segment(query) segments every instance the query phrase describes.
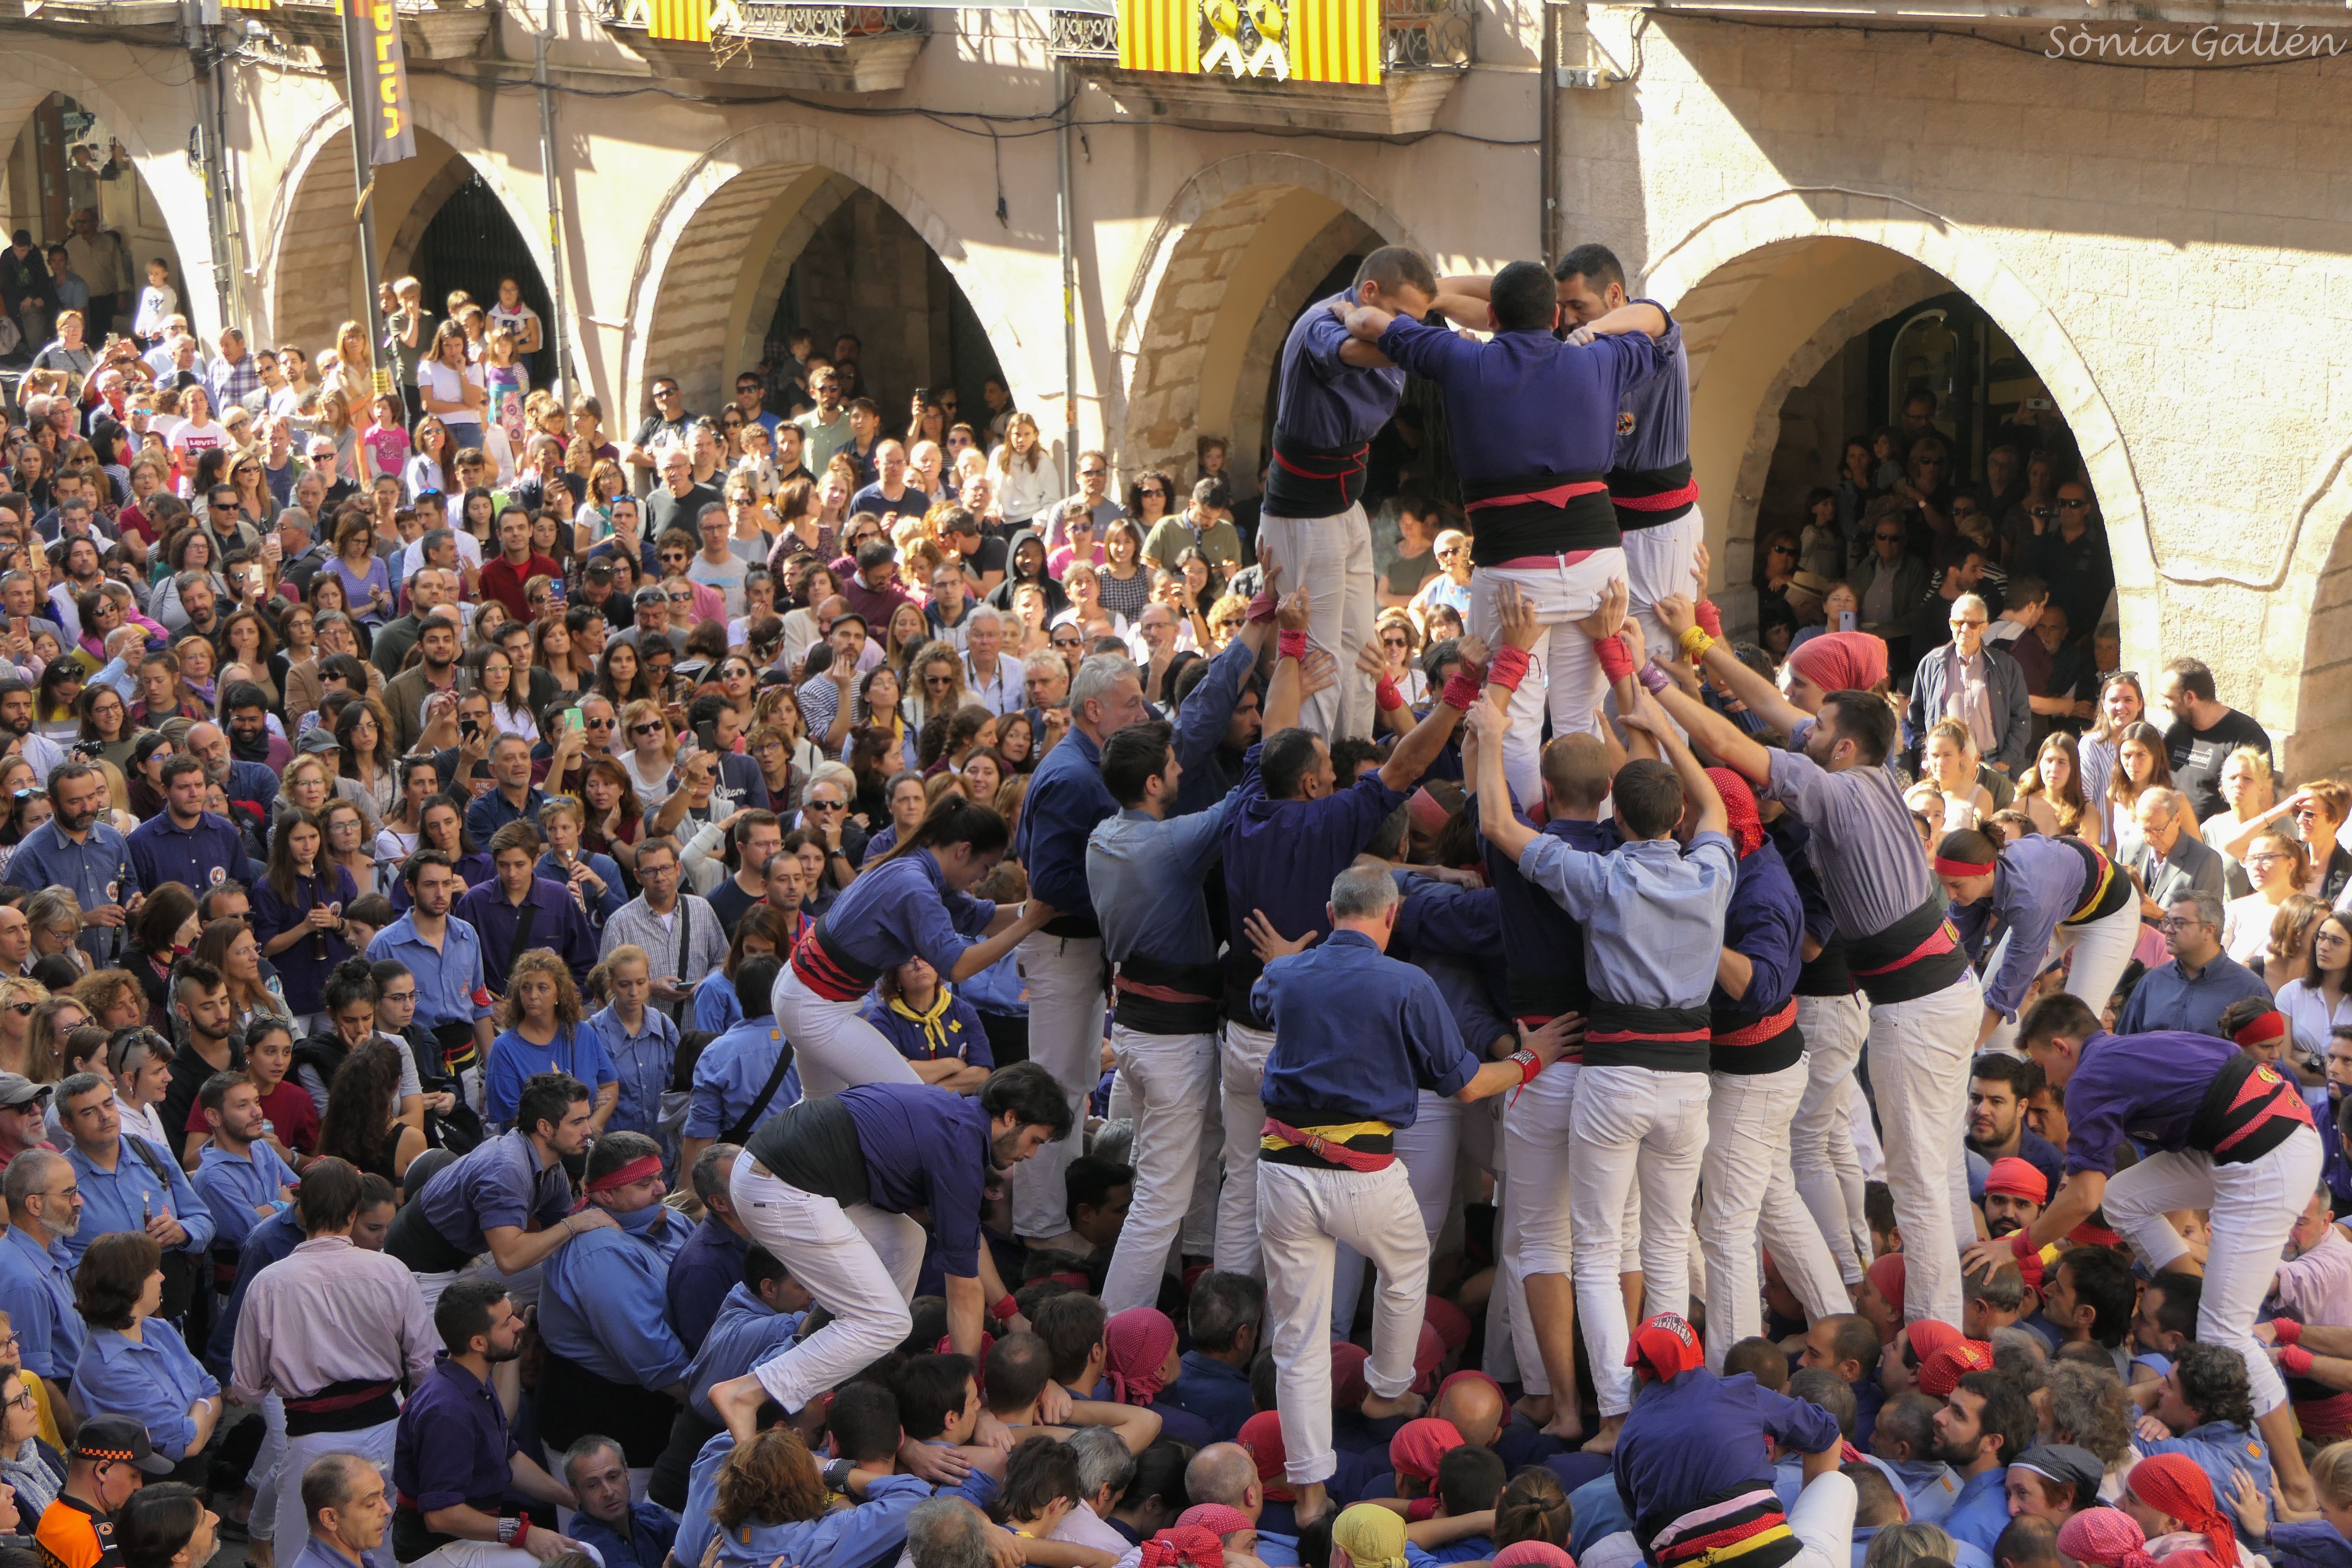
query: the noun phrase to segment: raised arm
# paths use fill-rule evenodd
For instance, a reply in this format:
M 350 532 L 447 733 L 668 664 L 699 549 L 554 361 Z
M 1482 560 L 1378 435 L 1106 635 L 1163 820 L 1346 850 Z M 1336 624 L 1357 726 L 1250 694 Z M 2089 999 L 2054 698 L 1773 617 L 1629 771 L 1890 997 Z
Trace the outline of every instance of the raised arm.
M 1727 642 L 1718 637 L 1700 662 L 1705 672 L 1717 679 L 1780 733 L 1790 736 L 1812 717 L 1789 701 L 1770 680 L 1750 669 L 1736 658 Z M 1696 606 L 1687 597 L 1674 595 L 1657 602 L 1654 609 L 1662 625 L 1677 639 L 1697 624 Z
M 1643 692 L 1638 698 L 1635 710 L 1623 716 L 1628 730 L 1644 731 L 1661 747 L 1665 760 L 1675 771 L 1688 800 L 1696 804 L 1698 811 L 1695 832 L 1727 834 L 1727 816 L 1719 791 L 1656 701 Z
M 1669 327 L 1668 320 L 1662 309 L 1649 302 L 1637 300 L 1629 302 L 1579 328 L 1570 336 L 1570 342 L 1588 342 L 1592 338 L 1639 333 L 1656 339 L 1664 337 Z
M 1480 700 L 1472 710 L 1467 720 L 1475 742 L 1477 793 L 1481 798 L 1479 819 L 1481 834 L 1516 863 L 1537 833 L 1521 821 L 1513 808 L 1503 764 L 1503 743 L 1510 724 L 1507 714 L 1490 700 Z
M 1268 736 L 1297 726 L 1305 695 L 1302 668 L 1306 640 L 1310 620 L 1309 595 L 1302 589 L 1288 595 L 1279 605 L 1275 621 L 1278 628 L 1276 661 L 1267 688 L 1261 731 Z
M 1755 784 L 1765 784 L 1770 780 L 1769 752 L 1739 727 L 1696 699 L 1670 685 L 1654 695 L 1660 708 L 1687 732 L 1692 741 Z

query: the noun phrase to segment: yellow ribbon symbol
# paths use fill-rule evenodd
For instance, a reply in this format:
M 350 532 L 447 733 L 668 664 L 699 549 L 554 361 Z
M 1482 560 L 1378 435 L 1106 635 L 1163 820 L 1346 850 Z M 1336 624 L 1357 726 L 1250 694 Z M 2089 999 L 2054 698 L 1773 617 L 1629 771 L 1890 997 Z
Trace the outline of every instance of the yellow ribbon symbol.
M 1286 80 L 1289 73 L 1284 41 L 1286 30 L 1286 16 L 1278 0 L 1249 0 L 1250 18 L 1262 42 L 1248 61 L 1245 73 L 1252 75 L 1268 74 L 1279 80 Z
M 1200 68 L 1204 73 L 1214 73 L 1221 60 L 1229 58 L 1233 71 L 1236 76 L 1247 74 L 1237 37 L 1241 14 L 1234 0 L 1202 0 L 1202 14 L 1216 39 L 1202 59 Z

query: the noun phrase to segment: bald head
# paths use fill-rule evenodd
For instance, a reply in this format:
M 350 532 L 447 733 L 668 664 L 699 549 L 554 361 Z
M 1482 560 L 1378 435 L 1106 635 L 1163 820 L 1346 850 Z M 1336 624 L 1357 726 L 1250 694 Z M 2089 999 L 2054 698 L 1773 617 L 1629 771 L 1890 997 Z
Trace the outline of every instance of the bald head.
M 1469 1447 L 1491 1447 L 1508 1415 L 1507 1405 L 1497 1387 L 1482 1377 L 1465 1377 L 1444 1391 L 1433 1413 L 1437 1418 L 1450 1421 Z
M 1264 1502 L 1255 1460 L 1240 1445 L 1227 1442 L 1209 1445 L 1201 1449 L 1190 1462 L 1185 1472 L 1185 1489 L 1193 1504 L 1215 1503 L 1238 1509 L 1255 1521 Z

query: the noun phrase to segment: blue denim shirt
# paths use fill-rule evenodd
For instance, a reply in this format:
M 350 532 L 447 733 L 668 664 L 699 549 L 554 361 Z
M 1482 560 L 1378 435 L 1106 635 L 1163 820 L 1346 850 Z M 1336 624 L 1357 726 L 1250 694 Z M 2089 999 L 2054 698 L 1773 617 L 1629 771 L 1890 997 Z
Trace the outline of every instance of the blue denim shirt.
M 68 1381 L 74 1374 L 86 1338 L 85 1323 L 75 1307 L 73 1259 L 61 1240 L 42 1247 L 25 1231 L 12 1225 L 0 1237 L 0 1310 L 5 1310 L 19 1340 L 23 1366 L 46 1378 Z
M 200 1399 L 218 1396 L 222 1385 L 192 1355 L 177 1330 L 162 1319 L 149 1318 L 141 1322 L 139 1341 L 111 1328 L 94 1331 L 83 1347 L 73 1380 L 77 1401 L 88 1414 L 127 1416 L 144 1425 L 156 1449 L 174 1461 L 185 1458 L 195 1430 L 188 1411 Z

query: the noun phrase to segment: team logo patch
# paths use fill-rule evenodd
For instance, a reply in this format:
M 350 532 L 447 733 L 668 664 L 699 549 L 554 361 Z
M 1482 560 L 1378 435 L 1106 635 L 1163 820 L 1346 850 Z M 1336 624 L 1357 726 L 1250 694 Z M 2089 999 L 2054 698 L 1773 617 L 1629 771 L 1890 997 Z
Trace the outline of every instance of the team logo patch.
M 1635 430 L 1635 416 L 1630 411 L 1621 411 L 1617 418 L 1616 434 L 1621 437 L 1629 436 Z
M 226 868 L 215 866 L 210 871 L 210 880 L 213 886 L 216 887 L 222 884 L 226 879 Z

